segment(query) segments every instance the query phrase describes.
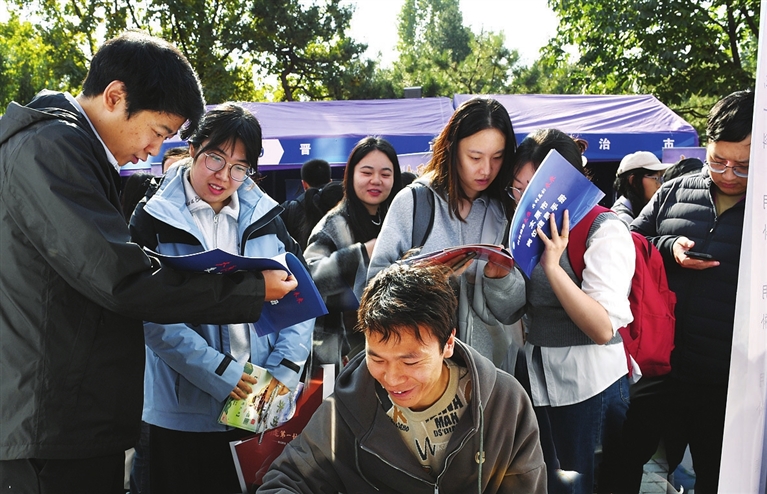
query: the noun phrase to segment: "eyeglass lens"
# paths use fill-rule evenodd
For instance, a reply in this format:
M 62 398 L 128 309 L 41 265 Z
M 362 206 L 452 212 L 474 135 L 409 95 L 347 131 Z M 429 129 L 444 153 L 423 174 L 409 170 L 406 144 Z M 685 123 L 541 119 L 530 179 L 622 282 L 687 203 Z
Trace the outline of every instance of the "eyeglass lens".
M 716 173 L 724 173 L 728 167 L 730 168 L 736 176 L 743 178 L 748 177 L 748 166 L 732 165 L 728 165 L 727 162 L 718 162 L 707 160 L 706 164 L 710 167 L 708 168 Z
M 211 171 L 217 172 L 224 168 L 226 162 L 224 158 L 214 153 L 204 153 L 205 161 L 205 166 Z M 242 165 L 236 164 L 232 164 L 229 169 L 229 174 L 232 179 L 236 181 L 244 181 L 248 174 L 248 169 Z

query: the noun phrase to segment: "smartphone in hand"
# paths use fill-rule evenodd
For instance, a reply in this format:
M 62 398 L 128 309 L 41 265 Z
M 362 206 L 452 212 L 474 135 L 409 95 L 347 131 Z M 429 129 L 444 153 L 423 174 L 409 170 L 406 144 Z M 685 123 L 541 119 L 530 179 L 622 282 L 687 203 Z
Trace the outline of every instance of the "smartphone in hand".
M 690 251 L 684 251 L 684 254 L 688 257 L 695 259 L 697 259 L 706 261 L 715 260 L 713 256 L 710 254 L 700 252 Z

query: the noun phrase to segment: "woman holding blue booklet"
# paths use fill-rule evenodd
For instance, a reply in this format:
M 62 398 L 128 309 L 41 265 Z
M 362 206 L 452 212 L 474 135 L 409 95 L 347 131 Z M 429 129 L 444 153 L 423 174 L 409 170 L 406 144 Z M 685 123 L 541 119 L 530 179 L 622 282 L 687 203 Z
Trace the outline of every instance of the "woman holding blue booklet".
M 526 280 L 526 290 L 499 296 L 493 291 L 488 292 L 488 304 L 499 312 L 508 311 L 507 322 L 518 320 L 524 313 L 526 330 L 525 357 L 519 362 L 517 375 L 530 393 L 538 418 L 551 493 L 567 492 L 594 493 L 595 455 L 598 444 L 603 447 L 600 481 L 615 469 L 608 462 L 615 459 L 614 447 L 628 408 L 627 358 L 618 330 L 633 320 L 628 298 L 635 264 L 633 243 L 627 226 L 612 212 L 598 215 L 588 232 L 583 260 L 585 264 L 581 279 L 576 275 L 568 256 L 569 215 L 566 210 L 560 215 L 550 214 L 551 235 L 546 235 L 539 227 L 536 232 L 546 246 L 540 260 Z M 541 162 L 554 148 L 576 169 L 583 172 L 585 143 L 554 129 L 535 131 L 521 143 L 517 152 L 512 192 L 518 202 Z M 601 482 L 599 492 L 611 492 L 610 487 Z
M 240 439 L 250 433 L 219 424 L 218 420 L 227 397 L 245 399 L 255 380 L 243 371 L 247 361 L 264 368 L 279 382 L 282 393 L 295 390 L 311 347 L 314 319 L 259 337 L 250 323 L 222 325 L 161 324 L 149 321 L 144 324 L 147 352 L 143 420 L 150 425 L 150 491 L 165 493 L 241 492 L 228 442 Z M 251 257 L 272 257 L 287 251 L 303 259 L 298 246 L 289 235 L 279 215 L 282 208 L 256 186 L 257 164 L 262 145 L 261 128 L 255 117 L 239 105 L 225 104 L 208 112 L 189 141 L 191 157 L 169 170 L 155 193 L 139 204 L 131 220 L 131 233 L 134 241 L 161 254 L 183 255 L 217 248 L 233 254 Z

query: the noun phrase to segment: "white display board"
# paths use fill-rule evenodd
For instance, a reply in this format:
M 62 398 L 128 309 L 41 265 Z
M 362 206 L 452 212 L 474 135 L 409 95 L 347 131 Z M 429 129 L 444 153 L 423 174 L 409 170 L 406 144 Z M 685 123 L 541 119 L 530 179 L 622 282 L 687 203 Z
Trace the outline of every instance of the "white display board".
M 767 2 L 762 2 L 761 11 L 759 47 L 755 93 L 756 99 L 751 145 L 750 166 L 747 194 L 733 340 L 733 344 L 719 488 L 719 493 L 767 493 L 767 432 L 765 428 L 765 407 L 767 403 L 767 254 L 767 157 L 767 48 Z

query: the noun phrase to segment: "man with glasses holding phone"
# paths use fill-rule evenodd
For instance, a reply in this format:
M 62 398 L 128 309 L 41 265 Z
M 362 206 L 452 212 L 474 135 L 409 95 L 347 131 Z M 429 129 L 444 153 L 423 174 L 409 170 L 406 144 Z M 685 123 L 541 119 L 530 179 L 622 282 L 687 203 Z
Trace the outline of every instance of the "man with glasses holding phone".
M 632 229 L 648 237 L 658 248 L 664 258 L 670 288 L 677 294 L 675 347 L 672 353 L 672 368 L 664 392 L 657 394 L 657 416 L 649 422 L 665 430 L 643 431 L 646 436 L 664 437 L 670 472 L 680 463 L 686 446 L 690 446 L 696 478 L 695 490 L 700 494 L 717 491 L 719 475 L 741 245 L 749 162 L 754 105 L 754 92 L 749 90 L 732 93 L 716 103 L 709 113 L 707 125 L 707 165 L 702 172 L 665 183 L 631 225 Z

